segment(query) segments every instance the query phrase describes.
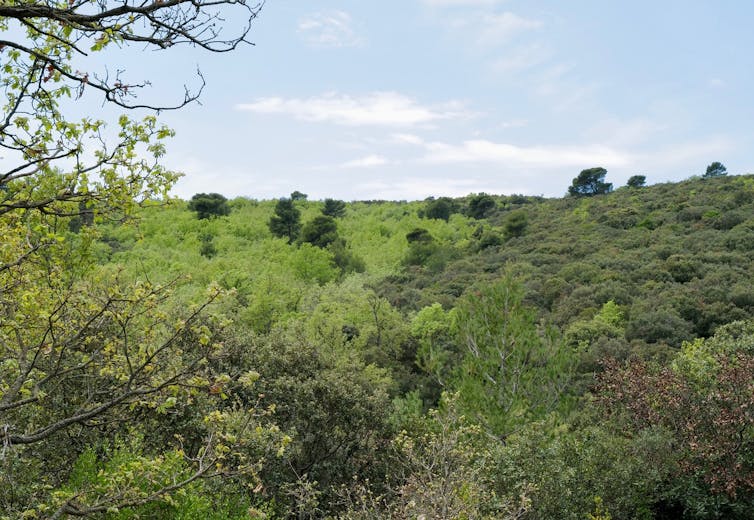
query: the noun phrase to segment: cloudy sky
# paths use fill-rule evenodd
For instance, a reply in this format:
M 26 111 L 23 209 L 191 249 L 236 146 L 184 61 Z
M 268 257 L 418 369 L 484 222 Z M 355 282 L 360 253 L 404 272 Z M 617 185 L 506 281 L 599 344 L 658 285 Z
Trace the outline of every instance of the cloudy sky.
M 632 174 L 646 174 L 649 184 L 700 175 L 711 161 L 722 161 L 731 173 L 754 173 L 754 2 L 726 0 L 636 0 L 629 2 L 594 0 L 319 0 L 268 0 L 250 35 L 255 45 L 226 55 L 208 55 L 192 49 L 178 52 L 157 69 L 148 72 L 155 93 L 179 98 L 198 65 L 208 82 L 201 103 L 162 117 L 177 131 L 165 163 L 185 173 L 174 194 L 186 198 L 202 190 L 255 198 L 279 197 L 300 189 L 312 198 L 371 199 L 411 199 L 478 192 L 561 196 L 581 169 L 602 165 L 617 188 Z M 138 76 L 140 63 L 132 62 L 128 73 Z

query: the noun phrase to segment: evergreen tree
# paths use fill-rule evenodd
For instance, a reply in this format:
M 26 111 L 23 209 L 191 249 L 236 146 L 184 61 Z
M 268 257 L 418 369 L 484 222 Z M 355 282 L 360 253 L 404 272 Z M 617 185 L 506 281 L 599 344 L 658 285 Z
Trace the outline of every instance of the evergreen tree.
M 292 198 L 281 198 L 277 203 L 274 211 L 274 215 L 270 218 L 268 225 L 272 234 L 280 238 L 287 237 L 290 245 L 298 236 L 301 228 L 300 219 L 300 211 L 294 206 Z
M 321 248 L 325 248 L 333 242 L 338 239 L 337 225 L 333 217 L 325 215 L 320 215 L 305 224 L 302 230 L 301 237 L 301 241 Z
M 335 218 L 340 218 L 345 216 L 346 210 L 346 205 L 344 201 L 327 198 L 324 201 L 324 206 L 322 210 L 321 209 L 323 215 L 328 216 Z
M 605 183 L 604 179 L 607 172 L 606 168 L 597 167 L 583 170 L 582 170 L 578 177 L 574 178 L 572 184 L 568 189 L 568 193 L 572 196 L 589 196 L 608 193 L 612 191 L 612 183 Z
M 703 177 L 709 178 L 710 177 L 716 177 L 723 176 L 727 175 L 727 169 L 722 163 L 715 161 L 708 166 Z
M 638 188 L 646 186 L 646 176 L 642 175 L 635 175 L 629 178 L 626 185 L 631 188 Z
M 427 218 L 443 220 L 447 222 L 452 214 L 457 211 L 453 200 L 447 197 L 442 197 L 435 200 L 432 200 L 427 203 L 423 216 Z
M 473 196 L 469 201 L 468 208 L 468 215 L 475 219 L 482 219 L 488 216 L 491 211 L 495 208 L 495 201 L 491 196 L 484 193 Z
M 223 195 L 216 193 L 197 193 L 192 198 L 188 205 L 189 209 L 196 212 L 199 219 L 206 219 L 215 216 L 225 216 L 230 214 L 230 208 L 227 203 L 227 199 Z

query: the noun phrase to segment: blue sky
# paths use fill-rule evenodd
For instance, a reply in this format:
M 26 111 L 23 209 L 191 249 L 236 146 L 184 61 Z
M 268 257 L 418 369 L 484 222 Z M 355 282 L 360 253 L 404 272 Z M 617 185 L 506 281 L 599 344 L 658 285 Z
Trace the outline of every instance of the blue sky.
M 602 165 L 617 188 L 633 174 L 645 174 L 650 184 L 702 174 L 707 164 L 721 160 L 733 174 L 754 172 L 754 3 L 738 0 L 613 2 L 601 0 L 424 0 L 340 1 L 268 0 L 251 33 L 256 45 L 225 55 L 206 54 L 194 49 L 172 50 L 156 64 L 130 56 L 126 64 L 130 76 L 148 75 L 154 87 L 146 95 L 180 99 L 184 81 L 190 85 L 197 65 L 208 81 L 200 104 L 161 116 L 177 132 L 164 163 L 186 174 L 173 192 L 186 199 L 196 192 L 219 192 L 231 197 L 274 198 L 300 189 L 312 198 L 371 199 L 411 199 L 478 192 L 561 196 L 581 169 Z

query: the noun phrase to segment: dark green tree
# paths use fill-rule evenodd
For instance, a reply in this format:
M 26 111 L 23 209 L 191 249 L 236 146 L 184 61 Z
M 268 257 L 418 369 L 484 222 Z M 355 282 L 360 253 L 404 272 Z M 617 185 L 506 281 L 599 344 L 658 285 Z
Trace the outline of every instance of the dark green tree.
M 272 234 L 280 238 L 286 237 L 290 245 L 298 236 L 301 229 L 300 218 L 300 212 L 294 205 L 292 199 L 286 198 L 281 198 L 277 203 L 273 215 L 270 219 L 268 225 Z
M 303 201 L 307 200 L 308 196 L 308 195 L 297 190 L 293 192 L 292 192 L 289 198 L 293 201 Z
M 522 236 L 525 232 L 528 225 L 528 219 L 527 215 L 523 210 L 511 212 L 507 217 L 503 226 L 505 234 L 507 238 L 518 237 Z
M 456 206 L 453 200 L 447 197 L 442 197 L 437 199 L 429 201 L 424 209 L 423 216 L 427 218 L 443 220 L 447 222 L 452 214 L 456 212 L 457 210 Z
M 196 193 L 191 199 L 188 206 L 190 210 L 195 211 L 199 219 L 207 219 L 214 216 L 225 216 L 230 214 L 230 208 L 227 200 L 223 195 L 216 193 Z
M 488 216 L 489 214 L 496 206 L 495 201 L 491 196 L 484 193 L 479 194 L 471 197 L 468 204 L 468 215 L 475 219 L 482 219 Z
M 333 256 L 333 261 L 340 270 L 342 274 L 346 274 L 355 272 L 360 273 L 366 271 L 366 265 L 363 259 L 348 249 L 345 239 L 338 238 L 327 247 Z
M 646 186 L 646 176 L 642 175 L 634 175 L 629 178 L 626 185 L 631 188 L 638 188 Z
M 324 201 L 324 206 L 321 211 L 323 215 L 328 216 L 335 218 L 340 218 L 345 216 L 346 210 L 346 205 L 344 201 L 334 199 L 326 198 Z
M 203 233 L 199 236 L 200 244 L 200 254 L 205 257 L 211 259 L 217 254 L 217 250 L 214 244 L 213 240 L 214 236 L 210 233 Z
M 727 169 L 722 163 L 715 161 L 707 167 L 703 177 L 707 178 L 710 177 L 716 177 L 723 176 L 727 175 Z
M 306 223 L 303 227 L 300 238 L 302 242 L 305 242 L 321 248 L 325 248 L 338 239 L 337 225 L 333 217 L 325 215 L 319 215 L 312 220 Z
M 416 228 L 406 234 L 406 238 L 409 244 L 418 243 L 428 243 L 433 241 L 433 238 L 429 232 L 429 231 L 423 228 Z
M 409 244 L 409 250 L 404 261 L 407 265 L 423 265 L 438 249 L 438 245 L 430 233 L 425 228 L 416 228 L 406 234 L 406 238 Z
M 612 191 L 612 183 L 606 183 L 604 180 L 607 170 L 601 167 L 593 168 L 582 170 L 578 177 L 574 178 L 572 184 L 568 189 L 569 196 L 589 196 L 608 193 Z

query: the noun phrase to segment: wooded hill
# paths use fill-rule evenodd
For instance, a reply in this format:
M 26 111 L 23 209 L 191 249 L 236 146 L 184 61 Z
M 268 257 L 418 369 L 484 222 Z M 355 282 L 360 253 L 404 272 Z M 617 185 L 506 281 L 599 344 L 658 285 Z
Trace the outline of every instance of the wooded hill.
M 65 220 L 65 243 L 92 240 L 82 264 L 117 286 L 156 288 L 153 297 L 121 296 L 134 304 L 90 341 L 106 345 L 87 354 L 88 384 L 117 389 L 137 372 L 129 355 L 109 359 L 107 346 L 137 341 L 147 349 L 143 372 L 172 374 L 167 380 L 145 382 L 145 395 L 92 421 L 81 421 L 77 436 L 53 435 L 23 455 L 2 477 L 15 491 L 0 496 L 6 512 L 33 510 L 33 502 L 74 506 L 106 498 L 119 506 L 92 512 L 106 518 L 393 518 L 492 519 L 751 518 L 754 495 L 754 307 L 754 176 L 719 176 L 554 199 L 480 194 L 413 202 L 308 200 L 299 191 L 280 201 L 230 200 L 216 194 L 198 194 L 193 200 L 147 205 L 131 223 L 101 221 L 84 214 Z M 57 402 L 56 415 L 85 405 L 50 388 L 40 411 Z M 166 346 L 164 360 L 151 362 L 148 344 Z M 211 451 L 218 471 L 210 472 L 199 462 Z M 165 339 L 175 318 L 181 340 Z M 220 444 L 202 444 L 215 427 Z M 180 487 L 170 487 L 177 474 L 185 479 Z M 58 470 L 46 473 L 39 460 Z M 209 347 L 197 360 L 190 353 Z

